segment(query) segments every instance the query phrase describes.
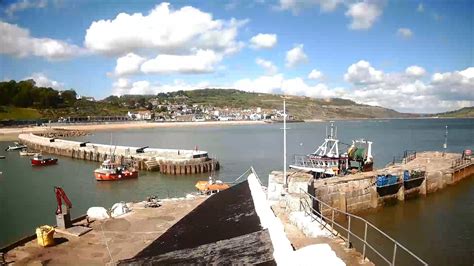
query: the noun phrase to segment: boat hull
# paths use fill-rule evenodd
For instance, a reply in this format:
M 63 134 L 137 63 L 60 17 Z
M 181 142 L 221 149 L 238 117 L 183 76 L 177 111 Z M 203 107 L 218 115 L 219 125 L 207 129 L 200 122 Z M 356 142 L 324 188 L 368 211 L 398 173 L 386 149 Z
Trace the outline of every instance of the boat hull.
M 21 146 L 10 146 L 5 149 L 5 151 L 12 151 L 21 150 L 27 147 L 23 145 Z
M 48 159 L 43 159 L 39 160 L 35 159 L 31 159 L 31 162 L 32 166 L 44 166 L 57 164 L 58 159 L 56 158 L 46 158 Z
M 116 173 L 110 174 L 112 173 L 106 173 L 94 172 L 95 177 L 97 181 L 114 181 L 127 179 L 131 179 L 138 178 L 138 171 L 124 171 L 126 172 Z

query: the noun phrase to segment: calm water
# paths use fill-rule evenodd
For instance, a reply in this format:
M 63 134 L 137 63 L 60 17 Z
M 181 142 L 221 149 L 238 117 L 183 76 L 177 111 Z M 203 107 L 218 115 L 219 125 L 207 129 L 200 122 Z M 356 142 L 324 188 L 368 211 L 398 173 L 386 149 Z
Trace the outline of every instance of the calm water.
M 120 201 L 141 200 L 150 194 L 162 197 L 181 195 L 194 191 L 194 183 L 208 175 L 180 176 L 166 176 L 155 173 L 141 172 L 139 179 L 108 183 L 95 182 L 91 172 L 97 167 L 96 163 L 60 157 L 59 165 L 43 168 L 31 168 L 27 158 L 20 158 L 16 152 L 9 152 L 6 160 L 0 160 L 0 205 L 0 246 L 28 233 L 32 233 L 37 225 L 54 223 L 55 199 L 52 187 L 60 184 L 73 202 L 73 217 L 82 214 L 91 206 L 103 206 L 109 209 L 113 203 Z M 449 262 L 472 265 L 474 261 L 474 223 L 474 182 L 472 178 L 457 185 L 423 199 L 415 199 L 386 208 L 379 212 L 363 215 L 432 264 L 445 264 Z M 112 135 L 113 142 L 122 145 L 144 146 L 168 148 L 193 149 L 197 145 L 200 149 L 208 151 L 221 162 L 222 169 L 214 174 L 223 180 L 232 181 L 251 166 L 255 168 L 265 183 L 270 171 L 282 169 L 282 124 L 269 125 L 173 128 L 130 130 L 112 132 L 100 132 L 78 139 L 109 144 Z M 350 143 L 351 139 L 364 137 L 374 142 L 373 150 L 376 167 L 382 167 L 405 150 L 442 150 L 444 139 L 445 124 L 449 126 L 448 151 L 458 152 L 467 148 L 474 149 L 474 120 L 402 120 L 346 121 L 337 122 L 339 139 L 344 143 Z M 293 154 L 307 154 L 320 145 L 325 134 L 326 123 L 288 124 L 288 162 L 292 162 Z M 10 143 L 0 142 L 0 151 Z

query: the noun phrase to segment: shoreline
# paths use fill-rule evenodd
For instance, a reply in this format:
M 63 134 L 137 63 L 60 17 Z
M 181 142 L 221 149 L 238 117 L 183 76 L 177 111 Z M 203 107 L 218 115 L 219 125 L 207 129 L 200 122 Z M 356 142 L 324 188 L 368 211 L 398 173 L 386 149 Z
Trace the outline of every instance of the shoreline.
M 155 122 L 151 123 L 147 122 L 128 122 L 124 123 L 118 122 L 95 124 L 70 124 L 50 126 L 18 127 L 20 128 L 0 128 L 0 141 L 6 141 L 17 140 L 19 134 L 26 133 L 38 133 L 45 132 L 52 129 L 80 130 L 87 131 L 106 131 L 111 130 L 134 129 L 157 128 L 187 127 L 212 126 L 224 126 L 247 125 L 265 125 L 265 121 L 207 121 L 205 122 Z

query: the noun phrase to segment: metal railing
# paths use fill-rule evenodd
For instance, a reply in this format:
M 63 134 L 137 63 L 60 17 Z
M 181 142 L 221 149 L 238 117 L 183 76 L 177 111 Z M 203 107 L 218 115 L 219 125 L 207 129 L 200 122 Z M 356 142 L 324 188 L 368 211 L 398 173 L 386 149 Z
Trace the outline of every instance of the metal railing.
M 451 168 L 453 169 L 457 168 L 461 168 L 463 167 L 471 164 L 474 163 L 474 161 L 471 161 L 471 159 L 463 158 L 458 158 L 453 161 L 452 164 Z
M 422 265 L 428 265 L 428 264 L 408 249 L 366 220 L 360 217 L 340 210 L 333 207 L 311 195 L 302 189 L 300 189 L 300 211 L 304 211 L 305 215 L 309 215 L 325 227 L 330 223 L 332 228 L 331 233 L 337 236 L 337 233 L 339 233 L 339 237 L 345 240 L 348 248 L 352 247 L 351 239 L 356 239 L 362 243 L 362 254 L 364 260 L 367 256 L 367 247 L 374 253 L 389 265 L 396 265 L 397 252 L 400 248 L 408 254 Z M 393 249 L 391 257 L 384 256 L 380 250 L 376 248 L 374 243 L 371 244 L 368 238 L 367 239 L 369 229 L 370 230 L 377 232 L 387 240 L 393 244 Z M 362 237 L 356 234 L 353 227 L 350 225 L 357 221 L 362 223 L 364 227 L 364 236 Z M 336 216 L 340 216 L 347 217 L 347 227 L 336 221 Z M 343 234 L 334 229 L 334 225 L 343 230 Z M 311 205 L 305 196 L 308 196 L 311 201 Z M 316 202 L 316 209 L 314 208 Z

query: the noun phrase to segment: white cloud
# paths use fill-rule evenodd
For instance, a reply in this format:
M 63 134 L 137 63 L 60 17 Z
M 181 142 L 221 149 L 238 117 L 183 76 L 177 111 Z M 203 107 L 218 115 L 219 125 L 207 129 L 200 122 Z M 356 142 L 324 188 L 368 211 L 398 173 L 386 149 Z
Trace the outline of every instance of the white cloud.
M 49 60 L 58 60 L 70 58 L 84 53 L 83 49 L 75 45 L 67 43 L 63 41 L 47 38 L 37 38 L 31 37 L 29 31 L 16 25 L 0 21 L 0 33 L 2 45 L 0 45 L 0 54 L 5 54 L 18 57 L 35 56 L 43 57 Z
M 209 87 L 210 84 L 206 81 L 200 82 L 196 84 L 189 84 L 180 80 L 176 80 L 171 84 L 154 84 L 146 80 L 142 80 L 133 82 L 127 79 L 121 78 L 113 83 L 113 95 L 123 95 L 127 94 L 138 95 L 154 95 L 159 93 L 163 93 L 181 90 L 188 90 L 203 89 Z
M 27 77 L 26 76 L 23 80 L 33 79 L 38 87 L 48 87 L 56 89 L 63 89 L 64 85 L 64 84 L 54 80 L 49 79 L 45 74 L 41 73 L 33 73 L 31 76 Z
M 419 3 L 418 8 L 417 6 L 417 11 L 420 12 L 424 12 L 424 7 L 423 3 Z
M 421 77 L 425 75 L 426 74 L 426 70 L 423 68 L 419 66 L 414 65 L 414 66 L 407 67 L 405 71 L 406 74 L 415 77 Z
M 412 37 L 413 36 L 413 32 L 408 28 L 399 28 L 397 31 L 397 35 L 406 39 L 408 39 Z
M 444 98 L 446 99 L 462 101 L 469 101 L 474 102 L 474 67 L 469 67 L 464 70 L 460 71 L 447 72 L 443 73 L 437 73 L 433 74 L 432 78 L 432 82 L 433 90 Z
M 272 48 L 276 45 L 277 41 L 277 35 L 275 34 L 264 34 L 260 33 L 250 38 L 251 47 L 255 49 L 263 49 L 261 48 L 267 49 Z
M 308 75 L 308 79 L 317 80 L 315 79 L 320 79 L 322 76 L 322 72 L 319 71 L 315 69 L 313 69 Z
M 13 3 L 12 3 L 5 8 L 5 13 L 10 17 L 14 15 L 14 13 L 27 9 L 38 8 L 45 8 L 47 5 L 47 0 L 20 0 L 20 1 Z
M 381 82 L 384 76 L 383 72 L 375 69 L 371 66 L 369 62 L 362 60 L 356 63 L 351 65 L 344 76 L 345 80 L 356 85 L 363 85 Z
M 222 60 L 222 56 L 216 53 L 212 50 L 199 50 L 191 55 L 178 55 L 160 54 L 155 58 L 147 61 L 142 64 L 141 69 L 142 72 L 147 74 L 152 73 L 164 74 L 177 73 L 196 74 L 214 72 L 214 66 Z
M 432 77 L 431 81 L 426 83 L 419 79 L 426 74 L 425 69 L 419 66 L 413 66 L 407 67 L 403 73 L 389 73 L 385 74 L 383 71 L 374 69 L 369 62 L 361 61 L 350 66 L 345 76 L 345 80 L 353 84 L 353 89 L 342 97 L 361 103 L 381 106 L 403 112 L 434 113 L 454 110 L 463 107 L 474 105 L 474 66 L 461 71 L 440 73 L 435 73 Z
M 356 30 L 363 30 L 371 28 L 372 26 L 377 20 L 380 15 L 382 15 L 382 9 L 381 5 L 374 2 L 370 2 L 366 0 L 366 1 L 354 3 L 349 5 L 347 10 L 345 14 L 346 16 L 352 19 L 351 25 L 350 23 L 349 28 Z
M 280 0 L 279 3 L 279 9 L 284 10 L 290 10 L 295 14 L 299 13 L 302 10 L 318 5 L 323 12 L 329 12 L 335 10 L 338 6 L 340 4 L 344 1 L 342 0 Z
M 293 67 L 300 64 L 305 63 L 309 60 L 303 49 L 303 44 L 299 44 L 290 50 L 286 52 L 286 66 L 289 67 Z
M 233 87 L 239 90 L 254 92 L 271 93 L 277 93 L 281 88 L 282 83 L 284 79 L 282 74 L 277 74 L 275 75 L 261 76 L 255 79 L 251 79 L 247 78 L 238 80 L 239 81 L 234 82 Z
M 271 61 L 266 60 L 259 58 L 257 58 L 255 62 L 260 66 L 265 69 L 267 75 L 273 75 L 277 73 L 278 69 Z
M 140 65 L 147 59 L 133 53 L 128 53 L 128 54 L 124 56 L 117 59 L 116 67 L 115 68 L 115 72 L 114 72 L 116 76 L 121 76 L 133 74 L 138 73 L 140 70 Z
M 161 3 L 147 14 L 137 13 L 132 14 L 122 13 L 118 14 L 115 19 L 94 21 L 87 30 L 84 43 L 86 47 L 94 51 L 106 54 L 113 54 L 117 55 L 144 50 L 149 50 L 166 54 L 187 54 L 196 49 L 213 50 L 217 53 L 229 54 L 238 51 L 243 45 L 236 40 L 239 27 L 248 21 L 232 19 L 226 21 L 213 19 L 212 14 L 203 12 L 196 8 L 188 6 L 175 10 L 171 8 L 169 3 Z
M 235 82 L 233 87 L 239 90 L 254 92 L 294 95 L 311 97 L 316 98 L 330 98 L 342 96 L 344 90 L 340 88 L 336 89 L 331 89 L 326 85 L 322 83 L 312 86 L 306 84 L 302 78 L 298 77 L 286 80 L 282 74 L 277 74 L 275 75 L 271 75 L 261 76 L 254 79 L 242 79 Z

